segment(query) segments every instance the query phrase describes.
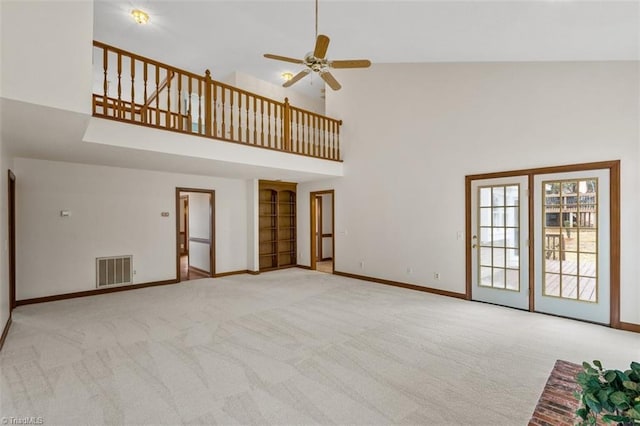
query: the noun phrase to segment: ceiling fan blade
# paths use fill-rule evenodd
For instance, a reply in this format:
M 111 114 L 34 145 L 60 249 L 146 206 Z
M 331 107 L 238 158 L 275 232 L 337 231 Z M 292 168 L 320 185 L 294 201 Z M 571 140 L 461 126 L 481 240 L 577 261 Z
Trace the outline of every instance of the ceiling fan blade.
M 321 78 L 334 90 L 340 90 L 341 86 L 338 82 L 333 76 L 330 72 L 326 71 L 322 72 L 322 71 L 319 73 Z
M 291 86 L 301 79 L 308 75 L 311 71 L 310 69 L 304 69 L 297 74 L 289 80 L 284 83 L 282 87 L 289 87 Z
M 321 59 L 325 58 L 328 48 L 330 41 L 329 37 L 325 35 L 320 34 L 317 38 L 313 56 L 317 58 Z
M 303 60 L 278 55 L 268 54 L 264 54 L 265 59 L 266 58 L 271 59 L 288 62 L 297 64 L 301 64 L 304 63 Z
M 371 66 L 371 61 L 364 59 L 352 60 L 337 60 L 329 62 L 329 66 L 333 68 L 366 68 Z

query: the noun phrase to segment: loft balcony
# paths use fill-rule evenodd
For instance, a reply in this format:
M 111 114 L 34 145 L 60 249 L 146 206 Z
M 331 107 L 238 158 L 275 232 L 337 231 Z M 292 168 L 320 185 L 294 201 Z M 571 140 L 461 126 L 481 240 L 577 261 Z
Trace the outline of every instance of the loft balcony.
M 287 99 L 279 101 L 255 94 L 212 79 L 208 70 L 202 76 L 94 40 L 94 72 L 100 73 L 99 84 L 95 86 L 92 101 L 92 115 L 96 117 L 186 134 L 220 141 L 326 160 L 341 161 L 340 138 L 341 121 L 291 105 Z

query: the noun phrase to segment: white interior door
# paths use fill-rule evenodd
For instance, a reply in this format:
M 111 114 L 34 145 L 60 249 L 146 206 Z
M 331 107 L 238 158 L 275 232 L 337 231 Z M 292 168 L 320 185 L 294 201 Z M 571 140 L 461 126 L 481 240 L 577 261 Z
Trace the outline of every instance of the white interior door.
M 517 176 L 515 177 L 475 180 L 471 184 L 472 274 L 472 299 L 522 309 L 529 309 L 528 246 L 528 176 Z
M 606 324 L 610 323 L 610 218 L 609 169 L 600 170 L 538 175 L 534 177 L 534 192 L 535 272 L 535 311 Z

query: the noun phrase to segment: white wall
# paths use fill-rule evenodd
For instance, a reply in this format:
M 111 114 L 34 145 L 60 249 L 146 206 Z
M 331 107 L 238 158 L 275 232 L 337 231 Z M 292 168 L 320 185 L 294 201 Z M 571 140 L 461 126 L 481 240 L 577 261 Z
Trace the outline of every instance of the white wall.
M 78 112 L 91 113 L 93 14 L 93 1 L 45 1 L 3 0 L 0 33 L 2 62 L 12 66 L 4 66 L 0 77 L 1 97 Z
M 246 184 L 247 186 L 247 203 L 248 207 L 247 220 L 247 248 L 248 270 L 253 271 L 259 271 L 259 184 L 259 179 L 249 179 Z
M 211 235 L 210 222 L 210 194 L 188 192 L 189 202 L 189 239 L 196 238 L 210 240 Z M 210 244 L 202 242 L 189 241 L 189 265 L 204 271 L 211 272 L 210 249 Z
M 309 265 L 309 191 L 335 188 L 336 270 L 422 285 L 457 292 L 465 291 L 465 263 L 464 238 L 457 240 L 456 233 L 464 230 L 464 176 L 469 174 L 596 161 L 621 159 L 622 235 L 621 294 L 621 320 L 640 324 L 640 291 L 638 230 L 640 179 L 638 170 L 639 148 L 638 62 L 589 63 L 513 63 L 377 65 L 360 72 L 340 73 L 343 90 L 327 93 L 327 114 L 343 118 L 345 178 L 298 185 L 299 263 Z M 442 274 L 439 282 L 433 279 L 434 271 Z M 373 87 L 378 101 L 370 102 Z
M 292 88 L 286 88 L 257 78 L 248 74 L 240 72 L 236 72 L 226 79 L 228 83 L 247 91 L 282 102 L 287 97 L 291 105 L 321 114 L 324 114 L 325 108 L 325 104 L 324 99 L 311 97 L 301 93 Z M 310 78 L 309 75 L 306 79 L 296 84 L 302 84 Z
M 158 172 L 18 158 L 13 161 L 17 180 L 17 300 L 95 289 L 95 257 L 132 253 L 136 272 L 133 283 L 140 283 L 172 279 L 176 278 L 176 236 L 175 187 L 182 187 L 216 190 L 216 272 L 223 272 L 247 269 L 246 200 L 246 182 L 240 180 Z M 64 209 L 71 211 L 71 217 L 61 218 L 59 212 Z M 170 212 L 170 217 L 162 217 L 161 212 Z
M 8 198 L 8 170 L 13 168 L 13 160 L 7 151 L 5 144 L 2 139 L 2 132 L 0 132 L 0 200 L 3 200 L 0 204 L 0 275 L 0 333 L 1 333 L 10 315 L 9 287 L 8 254 L 8 206 L 7 202 Z M 0 106 L 0 117 L 2 113 Z

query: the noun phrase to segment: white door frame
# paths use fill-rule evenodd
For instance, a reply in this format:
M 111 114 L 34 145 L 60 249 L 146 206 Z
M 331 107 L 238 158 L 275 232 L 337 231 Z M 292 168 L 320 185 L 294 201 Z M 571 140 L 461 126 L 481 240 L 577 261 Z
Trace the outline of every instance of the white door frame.
M 529 179 L 529 188 L 534 188 L 534 179 L 535 175 L 604 169 L 609 169 L 610 217 L 610 232 L 609 236 L 610 254 L 610 269 L 609 273 L 610 289 L 610 312 L 609 325 L 614 328 L 623 328 L 620 319 L 620 160 L 598 162 L 548 167 L 491 173 L 470 175 L 465 176 L 465 229 L 466 239 L 465 243 L 466 271 L 466 300 L 472 300 L 472 238 L 473 233 L 471 217 L 471 183 L 475 180 L 527 175 Z M 529 265 L 533 266 L 537 241 L 534 230 L 534 220 L 529 220 Z M 535 268 L 529 267 L 529 311 L 534 312 L 535 308 L 534 286 L 535 280 Z M 532 200 L 532 194 L 530 190 L 529 207 L 529 217 L 534 219 L 534 204 Z

